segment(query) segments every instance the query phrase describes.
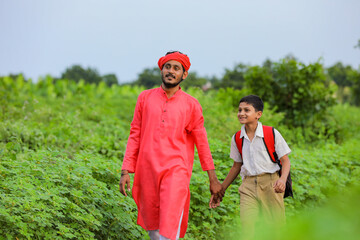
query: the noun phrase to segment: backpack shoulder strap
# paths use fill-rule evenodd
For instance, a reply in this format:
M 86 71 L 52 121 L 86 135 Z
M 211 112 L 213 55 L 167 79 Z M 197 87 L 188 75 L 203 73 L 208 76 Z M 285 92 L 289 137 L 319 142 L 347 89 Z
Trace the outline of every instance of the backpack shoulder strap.
M 281 166 L 281 164 L 276 153 L 275 148 L 275 136 L 274 127 L 267 126 L 263 125 L 263 130 L 264 136 L 263 140 L 266 148 L 271 160 L 275 163 L 279 164 L 280 168 Z
M 241 157 L 242 159 L 242 152 L 243 142 L 243 138 L 244 137 L 240 138 L 241 134 L 241 130 L 239 131 L 235 134 L 235 142 L 239 151 Z

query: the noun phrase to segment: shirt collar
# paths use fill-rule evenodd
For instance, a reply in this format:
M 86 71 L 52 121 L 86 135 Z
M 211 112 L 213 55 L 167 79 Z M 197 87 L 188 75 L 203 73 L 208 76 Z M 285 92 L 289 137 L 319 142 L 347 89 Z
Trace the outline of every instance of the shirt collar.
M 256 136 L 263 138 L 264 136 L 263 132 L 262 123 L 260 122 L 258 122 L 258 125 L 256 130 L 255 135 Z
M 255 132 L 255 137 L 257 136 L 261 138 L 265 137 L 264 136 L 263 132 L 262 123 L 260 122 L 259 121 Z M 241 130 L 240 138 L 244 137 L 248 139 L 249 139 L 246 133 L 245 126 L 246 125 L 242 125 Z
M 173 96 L 170 98 L 176 97 L 176 96 L 181 94 L 182 90 L 181 86 L 180 85 L 179 90 L 177 90 Z M 167 99 L 167 96 L 165 91 L 162 87 L 161 84 L 159 88 L 160 93 L 166 97 Z

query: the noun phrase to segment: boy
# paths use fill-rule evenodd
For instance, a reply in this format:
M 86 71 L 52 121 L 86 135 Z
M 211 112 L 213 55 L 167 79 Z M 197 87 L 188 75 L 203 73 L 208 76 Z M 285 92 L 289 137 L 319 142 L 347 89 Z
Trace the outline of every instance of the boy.
M 242 125 L 240 134 L 232 136 L 230 156 L 234 161 L 234 163 L 222 185 L 224 192 L 240 173 L 242 179 L 242 183 L 239 188 L 240 198 L 240 216 L 243 230 L 248 236 L 253 236 L 255 223 L 261 213 L 265 221 L 275 225 L 279 227 L 285 220 L 285 211 L 283 198 L 287 179 L 290 169 L 290 163 L 288 155 L 291 151 L 284 139 L 276 129 L 274 130 L 275 140 L 275 151 L 279 158 L 282 164 L 281 177 L 279 177 L 280 166 L 271 160 L 263 139 L 264 137 L 263 127 L 259 120 L 262 115 L 263 109 L 263 103 L 260 97 L 254 95 L 250 95 L 242 98 L 239 103 L 238 118 Z M 241 156 L 234 137 L 243 138 Z M 220 204 L 215 202 L 213 196 L 210 201 L 210 207 L 214 208 Z

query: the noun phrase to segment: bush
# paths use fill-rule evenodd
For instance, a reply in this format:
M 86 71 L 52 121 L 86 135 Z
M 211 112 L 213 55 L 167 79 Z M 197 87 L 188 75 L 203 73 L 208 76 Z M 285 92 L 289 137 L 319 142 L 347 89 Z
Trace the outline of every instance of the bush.
M 119 174 L 137 96 L 144 88 L 99 84 L 86 84 L 81 81 L 77 83 L 64 80 L 53 81 L 51 76 L 35 84 L 26 81 L 19 75 L 16 80 L 6 77 L 0 79 L 1 106 L 0 139 L 0 238 L 39 239 L 136 239 L 147 238 L 147 233 L 136 224 L 137 209 L 131 197 L 124 198 L 118 191 Z M 311 127 L 299 128 L 291 128 L 281 123 L 287 115 L 266 102 L 262 123 L 276 127 L 290 144 L 293 152 L 290 156 L 294 185 L 295 199 L 286 199 L 287 214 L 290 219 L 302 209 L 312 210 L 325 203 L 331 194 L 355 184 L 360 176 L 359 152 L 360 112 L 358 108 L 347 105 L 337 105 L 329 109 L 332 116 L 325 129 L 331 129 L 341 145 L 329 139 L 325 130 L 318 129 L 315 135 Z M 231 137 L 240 127 L 237 117 L 237 105 L 240 98 L 248 93 L 249 89 L 235 90 L 231 89 L 203 92 L 199 89 L 191 88 L 186 91 L 198 99 L 203 107 L 205 121 L 218 178 L 223 181 L 233 163 L 229 157 L 230 141 Z M 231 230 L 239 212 L 239 197 L 237 189 L 241 182 L 239 178 L 230 186 L 220 207 L 215 210 L 209 210 L 208 203 L 210 198 L 208 178 L 206 173 L 202 171 L 196 154 L 190 189 L 192 193 L 189 226 L 186 239 L 227 239 L 227 231 L 222 231 L 227 225 Z M 314 120 L 317 127 L 321 128 L 322 121 Z

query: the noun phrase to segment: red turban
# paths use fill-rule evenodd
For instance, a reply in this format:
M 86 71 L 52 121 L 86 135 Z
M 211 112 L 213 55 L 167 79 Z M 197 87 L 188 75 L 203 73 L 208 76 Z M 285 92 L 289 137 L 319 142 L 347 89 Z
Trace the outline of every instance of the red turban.
M 173 52 L 175 53 L 171 53 L 160 58 L 158 62 L 158 67 L 159 65 L 160 70 L 162 70 L 164 64 L 169 61 L 172 60 L 174 60 L 180 62 L 185 69 L 185 71 L 188 71 L 190 67 L 191 64 L 188 56 L 184 54 L 177 52 Z

